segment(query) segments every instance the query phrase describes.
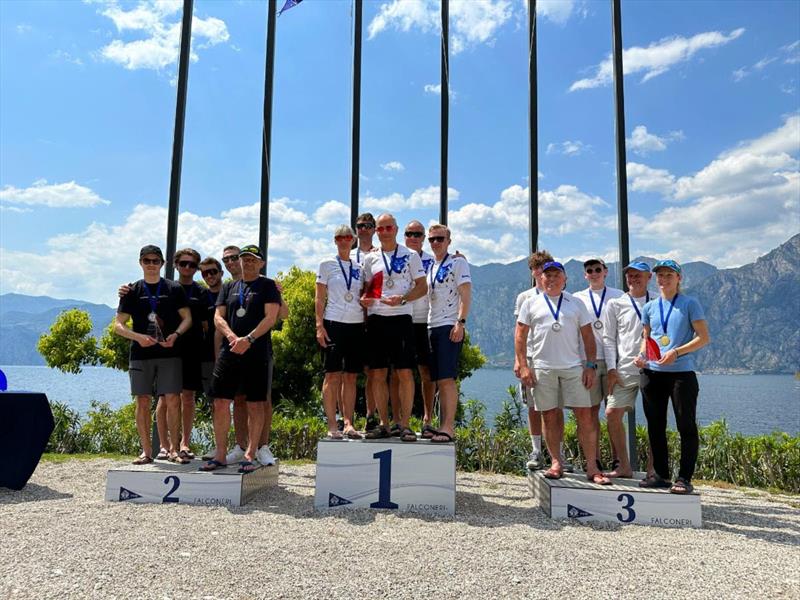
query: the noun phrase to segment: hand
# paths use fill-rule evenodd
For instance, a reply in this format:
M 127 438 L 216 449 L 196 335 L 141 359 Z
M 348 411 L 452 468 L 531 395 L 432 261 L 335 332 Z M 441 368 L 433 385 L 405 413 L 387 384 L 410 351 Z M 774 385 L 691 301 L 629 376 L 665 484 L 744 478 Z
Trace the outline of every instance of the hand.
M 118 297 L 121 298 L 125 296 L 129 293 L 131 284 L 122 284 L 118 289 Z
M 513 370 L 515 376 L 519 379 L 521 379 L 521 366 L 515 358 L 515 360 Z
M 278 292 L 282 294 L 283 290 L 283 288 L 281 284 L 276 279 L 275 284 L 278 291 Z
M 322 348 L 326 348 L 328 343 L 330 339 L 324 326 L 319 324 L 316 329 L 316 338 L 318 342 Z
M 453 257 L 458 257 L 463 258 L 466 260 L 467 260 L 465 255 L 463 255 L 460 251 L 456 250 L 453 255 Z
M 464 333 L 465 331 L 463 323 L 457 322 L 451 330 L 449 337 L 450 341 L 457 343 L 461 342 L 464 338 Z
M 360 299 L 360 303 L 363 307 L 368 308 L 373 305 L 374 301 L 375 303 L 375 298 L 364 296 L 363 295 Z
M 380 298 L 380 302 L 389 306 L 396 306 L 400 305 L 403 299 L 403 295 L 393 295 L 389 296 Z
M 646 367 L 647 366 L 647 362 L 644 358 L 639 355 L 634 359 L 633 363 L 636 367 L 641 369 Z
M 236 354 L 244 354 L 250 347 L 250 343 L 246 337 L 240 337 L 235 339 L 235 340 L 230 347 L 231 351 Z
M 596 370 L 591 368 L 583 368 L 583 374 L 582 378 L 583 384 L 586 389 L 590 389 L 593 385 L 595 381 L 596 374 Z
M 534 388 L 536 384 L 536 378 L 534 372 L 526 365 L 524 365 L 519 368 L 520 374 L 520 379 L 524 386 L 530 388 Z
M 659 359 L 655 364 L 662 365 L 668 365 L 673 363 L 677 360 L 678 356 L 677 350 L 673 348 L 662 355 L 661 359 Z
M 613 389 L 619 380 L 618 373 L 616 369 L 610 369 L 607 374 L 607 387 L 608 395 L 611 395 L 613 393 Z
M 140 334 L 135 341 L 142 347 L 149 347 L 154 345 L 158 343 L 156 339 L 150 336 L 144 334 Z
M 179 335 L 174 332 L 167 337 L 164 342 L 158 342 L 163 347 L 168 348 L 172 348 Z

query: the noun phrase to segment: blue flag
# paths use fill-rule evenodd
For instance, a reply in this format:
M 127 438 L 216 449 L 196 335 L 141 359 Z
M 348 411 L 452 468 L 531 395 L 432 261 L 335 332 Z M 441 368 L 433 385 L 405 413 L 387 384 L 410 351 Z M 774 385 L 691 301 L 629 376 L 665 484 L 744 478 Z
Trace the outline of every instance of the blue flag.
M 278 15 L 279 16 L 285 11 L 290 9 L 299 4 L 303 0 L 286 0 L 285 4 L 284 5 L 279 12 Z

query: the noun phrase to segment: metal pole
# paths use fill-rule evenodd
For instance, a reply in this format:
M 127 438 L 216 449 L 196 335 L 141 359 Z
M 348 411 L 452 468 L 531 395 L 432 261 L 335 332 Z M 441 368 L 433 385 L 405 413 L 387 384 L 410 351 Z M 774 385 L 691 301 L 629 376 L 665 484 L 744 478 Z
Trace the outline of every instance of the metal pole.
M 361 57 L 363 0 L 354 0 L 355 11 L 354 20 L 353 79 L 352 127 L 351 158 L 351 226 L 355 229 L 359 206 L 359 182 L 360 160 L 360 119 L 361 97 Z
M 537 72 L 537 44 L 536 21 L 536 0 L 529 0 L 528 5 L 529 64 L 529 192 L 529 207 L 530 253 L 536 252 L 538 246 L 538 95 Z
M 269 206 L 271 163 L 271 145 L 272 111 L 274 67 L 275 41 L 277 10 L 277 0 L 269 0 L 268 2 L 265 74 L 263 110 L 262 148 L 260 200 L 259 246 L 264 256 L 267 257 L 269 232 Z
M 191 31 L 193 8 L 193 0 L 184 0 L 183 8 L 176 105 L 169 193 L 167 237 L 165 276 L 168 280 L 174 278 L 174 267 L 173 260 L 176 248 L 179 207 L 184 131 L 190 52 Z
M 448 205 L 448 142 L 449 118 L 449 0 L 441 0 L 441 23 L 442 27 L 441 42 L 441 74 L 440 78 L 441 84 L 441 140 L 440 144 L 441 150 L 440 177 L 440 210 L 439 223 L 447 225 Z
M 622 273 L 624 266 L 630 262 L 629 247 L 627 183 L 625 136 L 626 135 L 624 109 L 624 79 L 622 47 L 621 9 L 620 0 L 612 0 L 613 73 L 615 90 L 616 128 L 616 140 L 618 225 L 619 247 L 620 251 L 618 275 L 622 289 L 628 290 Z M 631 466 L 634 471 L 639 471 L 636 435 L 636 422 L 635 409 L 628 412 L 628 446 Z

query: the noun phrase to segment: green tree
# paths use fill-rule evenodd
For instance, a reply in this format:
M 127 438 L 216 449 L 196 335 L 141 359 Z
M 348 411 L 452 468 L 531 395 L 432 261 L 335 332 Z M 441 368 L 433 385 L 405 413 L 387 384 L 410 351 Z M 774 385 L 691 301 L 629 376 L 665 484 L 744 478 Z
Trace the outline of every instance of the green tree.
M 91 319 L 87 312 L 79 309 L 70 309 L 60 313 L 47 332 L 40 337 L 37 346 L 37 350 L 43 357 L 49 367 L 58 369 L 67 373 L 80 373 L 82 365 L 94 365 L 98 363 L 97 343 L 95 337 L 90 335 L 93 327 Z
M 100 340 L 99 347 L 97 351 L 100 362 L 107 367 L 124 371 L 128 371 L 129 356 L 129 352 L 131 341 L 115 333 L 115 318 L 105 330 Z M 127 326 L 131 326 L 130 319 Z

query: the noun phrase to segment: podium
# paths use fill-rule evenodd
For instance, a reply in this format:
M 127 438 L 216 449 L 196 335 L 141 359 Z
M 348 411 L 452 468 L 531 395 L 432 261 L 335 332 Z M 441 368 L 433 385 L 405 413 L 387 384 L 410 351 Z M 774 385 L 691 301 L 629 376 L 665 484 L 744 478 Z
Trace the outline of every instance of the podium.
M 420 439 L 416 442 L 401 442 L 398 437 L 378 440 L 321 440 L 318 445 L 314 510 L 331 511 L 358 508 L 384 509 L 438 516 L 455 514 L 455 447 L 453 443 L 434 443 Z
M 184 465 L 163 461 L 156 461 L 147 465 L 132 465 L 108 471 L 105 500 L 115 502 L 150 503 L 174 503 L 198 505 L 234 507 L 244 505 L 256 494 L 267 487 L 278 483 L 278 464 L 260 467 L 249 473 L 243 474 L 237 473 L 238 463 L 231 464 L 227 468 L 209 472 L 197 471 L 204 461 L 194 460 Z
M 551 518 L 567 518 L 583 521 L 626 523 L 677 528 L 691 527 L 702 528 L 700 494 L 696 492 L 685 495 L 671 494 L 668 489 L 639 488 L 639 479 L 614 479 L 614 484 L 603 486 L 588 482 L 583 473 L 565 474 L 562 479 L 554 480 L 545 478 L 542 471 L 528 473 L 529 487 L 539 507 Z

